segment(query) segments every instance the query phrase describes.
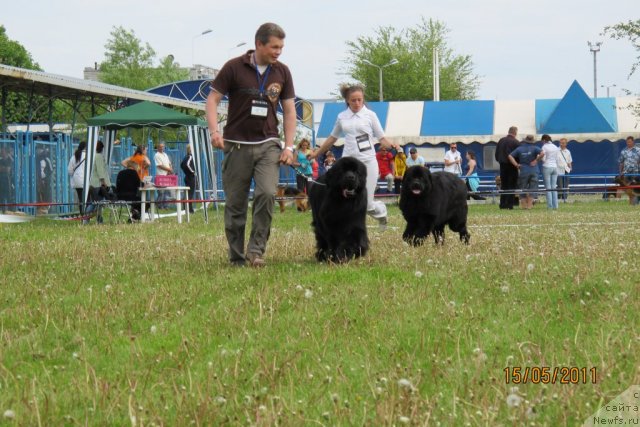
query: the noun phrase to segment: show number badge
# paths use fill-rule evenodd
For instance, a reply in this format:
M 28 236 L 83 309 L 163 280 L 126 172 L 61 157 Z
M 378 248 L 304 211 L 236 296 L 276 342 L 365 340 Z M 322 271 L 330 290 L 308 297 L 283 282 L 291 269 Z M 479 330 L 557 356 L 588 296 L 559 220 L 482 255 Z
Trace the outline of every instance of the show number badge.
M 265 83 L 267 82 L 268 78 L 271 68 L 271 64 L 269 64 L 264 72 L 264 76 L 261 76 L 259 70 L 257 66 L 257 63 L 254 52 L 254 62 L 256 65 L 256 75 L 258 84 L 259 92 L 259 97 L 252 100 L 251 113 L 251 117 L 266 119 L 268 112 L 268 103 L 265 96 Z
M 364 134 L 356 136 L 356 141 L 359 151 L 361 152 L 369 150 L 372 148 L 369 138 L 369 134 Z

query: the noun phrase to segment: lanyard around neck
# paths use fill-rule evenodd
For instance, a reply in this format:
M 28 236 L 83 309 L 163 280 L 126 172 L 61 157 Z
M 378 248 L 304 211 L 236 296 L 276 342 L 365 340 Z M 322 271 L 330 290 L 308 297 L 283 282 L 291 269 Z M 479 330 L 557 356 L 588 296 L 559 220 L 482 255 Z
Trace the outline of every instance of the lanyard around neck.
M 256 56 L 254 51 L 253 56 L 254 61 L 256 68 L 256 73 L 259 90 L 261 97 L 264 93 L 264 86 L 268 78 L 271 67 L 271 64 L 268 65 L 265 71 L 264 76 L 265 77 L 261 78 L 260 73 L 258 69 L 258 66 Z

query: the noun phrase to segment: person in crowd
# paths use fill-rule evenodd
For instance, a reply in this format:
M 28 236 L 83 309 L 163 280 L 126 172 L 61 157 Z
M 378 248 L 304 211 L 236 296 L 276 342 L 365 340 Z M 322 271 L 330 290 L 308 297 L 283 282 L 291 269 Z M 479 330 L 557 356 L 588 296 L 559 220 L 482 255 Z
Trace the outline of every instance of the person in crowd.
M 376 154 L 376 159 L 378 164 L 379 174 L 378 179 L 386 181 L 387 185 L 387 193 L 393 193 L 393 188 L 395 172 L 395 166 L 394 157 L 392 153 L 385 147 L 381 146 Z
M 513 165 L 509 159 L 509 154 L 515 150 L 520 144 L 516 138 L 518 131 L 518 127 L 511 126 L 508 131 L 508 135 L 500 139 L 496 147 L 495 156 L 495 160 L 499 163 L 500 167 L 501 191 L 512 194 L 501 194 L 499 208 L 502 209 L 512 209 L 516 203 L 515 195 L 512 191 L 516 189 L 518 182 L 518 168 Z
M 559 142 L 560 148 L 557 158 L 558 174 L 558 187 L 560 191 L 558 198 L 566 202 L 568 194 L 569 184 L 569 174 L 572 172 L 573 162 L 570 150 L 567 149 L 567 144 L 568 142 L 566 138 L 561 138 Z
M 104 145 L 102 141 L 98 141 L 96 145 L 96 152 L 94 158 L 94 162 L 90 179 L 90 189 L 89 196 L 93 202 L 105 199 L 107 196 L 111 186 L 110 173 L 103 151 L 104 151 Z M 98 223 L 102 223 L 104 221 L 100 215 L 96 218 Z
M 136 150 L 132 156 L 122 161 L 122 166 L 126 168 L 127 160 L 131 160 L 138 164 L 138 175 L 140 179 L 143 183 L 145 177 L 149 176 L 149 167 L 152 165 L 147 155 L 147 147 L 141 144 L 137 146 Z
M 465 154 L 467 165 L 467 170 L 465 175 L 465 179 L 467 188 L 470 192 L 476 193 L 478 190 L 480 182 L 477 171 L 477 166 L 476 155 L 472 150 L 468 150 Z M 477 194 L 470 194 L 466 199 L 472 198 L 475 200 L 485 200 L 485 197 L 481 196 Z
M 196 187 L 196 175 L 195 166 L 191 149 L 191 145 L 187 145 L 186 150 L 186 154 L 181 163 L 181 168 L 184 174 L 184 181 L 186 186 L 189 187 L 188 194 L 188 198 L 192 200 L 194 199 Z M 194 203 L 188 203 L 188 208 L 190 213 L 194 213 Z
M 394 147 L 400 151 L 400 147 L 394 144 L 386 138 L 379 120 L 375 112 L 367 108 L 364 102 L 364 87 L 359 84 L 345 84 L 340 87 L 340 92 L 346 103 L 347 108 L 339 114 L 331 134 L 317 150 L 311 154 L 311 158 L 315 158 L 330 150 L 343 132 L 345 137 L 343 156 L 353 157 L 363 162 L 367 169 L 367 208 L 368 214 L 379 222 L 381 229 L 385 229 L 387 222 L 387 210 L 384 202 L 374 200 L 374 195 L 379 175 L 378 165 L 374 148 L 374 138 L 378 140 L 382 147 L 389 148 Z
M 278 24 L 266 23 L 259 27 L 255 35 L 255 49 L 225 63 L 213 81 L 206 103 L 207 120 L 213 147 L 225 150 L 225 165 L 222 173 L 226 202 L 224 216 L 226 238 L 229 245 L 229 259 L 232 265 L 244 265 L 248 261 L 253 268 L 266 266 L 265 253 L 270 232 L 279 174 L 279 164 L 292 165 L 296 130 L 295 92 L 292 77 L 288 67 L 278 60 L 284 48 L 285 32 Z M 252 179 L 255 183 L 250 238 L 245 252 L 244 243 L 249 191 Z M 229 97 L 228 119 L 222 135 L 218 128 L 218 106 L 225 95 Z M 277 112 L 278 104 L 283 108 L 284 149 L 279 137 Z
M 166 148 L 165 143 L 161 141 L 158 145 L 157 150 L 154 156 L 154 160 L 156 167 L 156 175 L 162 176 L 171 175 L 174 173 L 171 159 L 165 150 Z M 165 209 L 169 208 L 169 204 L 167 202 L 174 198 L 171 190 L 157 190 L 156 202 L 158 209 Z
M 37 154 L 36 158 L 38 178 L 36 182 L 37 194 L 37 202 L 42 203 L 51 202 L 51 181 L 54 170 L 49 154 L 49 150 L 47 147 L 37 148 Z M 46 215 L 49 211 L 49 206 L 40 205 L 37 209 L 37 215 Z
M 457 175 L 462 175 L 462 158 L 460 153 L 457 149 L 457 143 L 450 143 L 450 149 L 445 152 L 444 161 L 444 171 L 456 174 Z
M 635 175 L 640 174 L 640 149 L 635 144 L 634 137 L 630 136 L 626 138 L 626 146 L 621 152 L 618 159 L 620 168 L 619 170 L 621 175 Z
M 407 157 L 403 150 L 398 150 L 394 157 L 395 168 L 394 183 L 394 190 L 395 194 L 400 194 L 401 189 L 401 185 L 405 172 L 407 168 Z
M 324 168 L 324 173 L 331 169 L 336 160 L 335 156 L 333 152 L 329 150 L 329 151 L 326 152 L 323 164 Z
M 625 175 L 631 180 L 640 180 L 640 149 L 635 144 L 634 136 L 628 136 L 625 141 L 627 146 L 620 152 L 619 159 L 620 175 Z M 638 203 L 638 197 L 634 197 L 631 201 L 634 205 Z
M 83 200 L 83 191 L 85 170 L 86 148 L 86 141 L 81 141 L 68 163 L 67 171 L 70 178 L 70 187 L 75 189 L 77 196 L 80 215 L 84 215 L 84 206 L 85 200 Z
M 13 192 L 14 185 L 13 184 L 13 176 L 14 158 L 12 155 L 9 147 L 3 144 L 4 145 L 0 145 L 0 204 L 4 205 L 0 207 L 0 212 L 11 210 L 7 205 L 13 203 L 14 199 Z
M 116 178 L 116 189 L 117 199 L 132 202 L 131 207 L 131 215 L 133 220 L 140 220 L 141 204 L 141 195 L 139 190 L 142 185 L 139 175 L 139 164 L 131 159 L 127 159 L 125 162 L 125 168 L 119 172 Z
M 546 192 L 547 209 L 558 209 L 558 198 L 556 189 L 558 176 L 557 158 L 560 150 L 557 146 L 553 144 L 550 135 L 544 134 L 541 139 L 543 144 L 542 149 L 544 156 L 542 169 L 543 179 Z
M 538 186 L 538 161 L 544 157 L 544 153 L 541 148 L 535 145 L 535 139 L 533 135 L 527 135 L 523 144 L 519 146 L 507 156 L 511 163 L 519 172 L 518 183 L 519 187 L 523 192 L 520 198 L 520 204 L 523 209 L 531 209 L 533 206 L 533 192 Z
M 316 159 L 312 159 L 314 160 L 311 160 L 312 172 L 312 177 L 315 181 L 319 176 L 319 165 L 317 160 Z
M 313 170 L 312 163 L 313 161 L 308 158 L 312 151 L 310 147 L 310 142 L 305 138 L 298 143 L 293 164 L 296 170 L 296 183 L 298 190 L 307 193 L 308 187 L 308 180 L 313 177 Z
M 406 163 L 407 167 L 416 166 L 425 166 L 426 162 L 424 158 L 423 157 L 418 155 L 417 149 L 415 147 L 411 147 L 409 151 L 409 156 L 406 160 Z

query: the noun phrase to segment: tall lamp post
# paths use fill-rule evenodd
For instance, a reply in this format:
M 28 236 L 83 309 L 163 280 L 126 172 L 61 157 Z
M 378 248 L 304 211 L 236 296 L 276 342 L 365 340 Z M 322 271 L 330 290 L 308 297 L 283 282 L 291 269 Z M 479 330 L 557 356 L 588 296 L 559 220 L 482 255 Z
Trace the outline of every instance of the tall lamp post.
M 212 29 L 207 29 L 196 35 L 192 38 L 192 66 L 196 65 L 195 64 L 194 55 L 195 57 L 194 51 L 195 53 L 195 39 L 201 36 L 208 34 L 212 32 Z
M 232 51 L 235 49 L 243 46 L 246 45 L 246 42 L 240 42 L 228 49 L 228 56 L 230 56 Z
M 594 98 L 597 98 L 597 61 L 596 56 L 600 49 L 602 42 L 598 42 L 592 43 L 593 42 L 588 42 L 588 47 L 589 45 L 590 50 L 593 54 L 593 64 L 594 72 L 593 70 L 594 78 Z
M 601 85 L 601 87 L 606 88 L 607 93 L 607 97 L 610 97 L 610 88 L 618 86 L 615 84 L 611 84 L 613 85 Z
M 381 66 L 374 64 L 368 60 L 367 59 L 363 59 L 363 63 L 367 65 L 372 66 L 378 69 L 379 71 L 379 99 L 381 103 L 383 100 L 383 84 L 382 71 L 385 67 L 397 64 L 400 62 L 395 58 L 390 61 L 390 62 L 386 64 Z

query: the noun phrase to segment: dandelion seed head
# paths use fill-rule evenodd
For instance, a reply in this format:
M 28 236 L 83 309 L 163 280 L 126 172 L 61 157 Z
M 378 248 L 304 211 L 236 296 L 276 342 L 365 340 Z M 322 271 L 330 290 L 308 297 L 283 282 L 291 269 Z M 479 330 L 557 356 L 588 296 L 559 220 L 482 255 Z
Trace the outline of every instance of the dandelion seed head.
M 215 400 L 216 403 L 221 406 L 225 404 L 226 403 L 226 399 L 222 396 L 217 396 Z
M 420 278 L 423 277 L 423 273 L 421 271 L 417 271 L 414 273 L 416 278 Z
M 150 328 L 151 335 L 152 334 L 156 334 L 157 332 L 157 327 L 154 325 L 153 324 Z
M 526 414 L 525 414 L 528 419 L 532 419 L 536 418 L 537 414 L 535 408 L 533 407 L 529 407 L 526 412 Z
M 403 379 L 398 380 L 398 386 L 403 389 L 410 391 L 414 391 L 414 387 L 412 383 L 407 379 L 401 378 Z
M 298 284 L 296 287 L 297 292 L 298 291 L 302 291 L 303 289 L 302 285 Z
M 505 285 L 502 285 L 500 289 L 502 293 L 508 293 L 509 291 L 509 286 Z
M 522 401 L 522 398 L 516 394 L 512 393 L 507 396 L 506 401 L 508 407 L 512 408 L 519 407 Z
M 106 285 L 104 288 L 105 292 L 107 292 L 107 293 L 111 291 L 112 288 L 111 285 Z
M 398 418 L 398 422 L 401 424 L 409 424 L 410 420 L 410 418 L 405 416 L 399 416 Z
M 528 264 L 527 266 L 527 270 L 530 272 L 534 270 L 535 267 L 534 264 Z
M 305 292 L 304 297 L 307 299 L 311 299 L 313 296 L 313 291 L 309 290 L 311 289 L 306 289 Z
M 15 413 L 12 409 L 8 409 L 4 411 L 3 417 L 6 419 L 12 420 L 15 419 Z

